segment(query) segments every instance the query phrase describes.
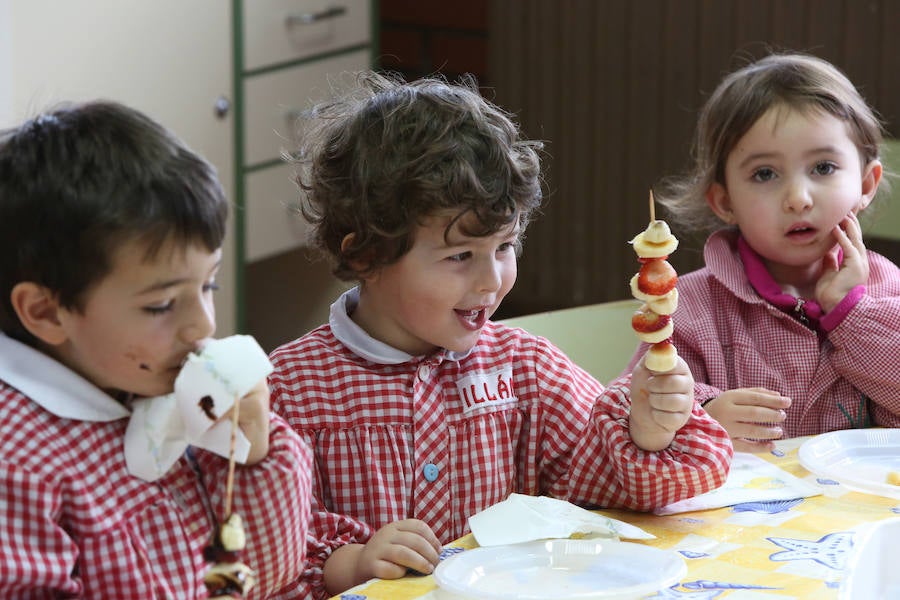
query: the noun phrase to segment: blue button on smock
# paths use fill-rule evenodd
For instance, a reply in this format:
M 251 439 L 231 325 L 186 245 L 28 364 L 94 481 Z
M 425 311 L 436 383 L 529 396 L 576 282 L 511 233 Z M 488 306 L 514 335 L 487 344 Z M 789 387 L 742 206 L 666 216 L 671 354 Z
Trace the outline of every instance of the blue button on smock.
M 423 470 L 423 474 L 427 482 L 431 482 L 435 481 L 438 477 L 439 473 L 439 469 L 434 463 L 429 463 L 424 466 Z

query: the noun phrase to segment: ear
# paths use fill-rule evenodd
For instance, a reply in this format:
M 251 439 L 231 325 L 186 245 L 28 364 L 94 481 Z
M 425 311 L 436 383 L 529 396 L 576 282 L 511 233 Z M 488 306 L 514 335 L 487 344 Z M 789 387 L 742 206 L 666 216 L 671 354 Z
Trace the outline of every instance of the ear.
M 342 240 L 340 248 L 342 254 L 346 252 L 353 242 L 355 238 L 355 233 L 347 233 Z
M 725 223 L 730 225 L 735 223 L 735 218 L 731 209 L 729 196 L 725 186 L 719 183 L 712 183 L 707 190 L 705 197 L 708 205 L 717 217 Z
M 367 273 L 369 265 L 364 262 L 360 257 L 356 259 L 352 260 L 348 263 L 354 270 L 358 274 Z M 347 233 L 342 240 L 340 249 L 342 254 L 346 253 L 355 239 L 355 233 Z M 365 276 L 359 275 L 362 280 L 371 279 L 371 273 Z
M 32 335 L 47 344 L 54 346 L 62 344 L 68 337 L 59 319 L 59 305 L 56 295 L 47 288 L 33 282 L 20 282 L 13 287 L 10 298 L 12 306 L 23 325 Z
M 883 174 L 883 168 L 882 164 L 879 160 L 875 159 L 867 164 L 863 172 L 862 181 L 862 194 L 860 202 L 856 211 L 861 211 L 869 205 L 874 198 Z

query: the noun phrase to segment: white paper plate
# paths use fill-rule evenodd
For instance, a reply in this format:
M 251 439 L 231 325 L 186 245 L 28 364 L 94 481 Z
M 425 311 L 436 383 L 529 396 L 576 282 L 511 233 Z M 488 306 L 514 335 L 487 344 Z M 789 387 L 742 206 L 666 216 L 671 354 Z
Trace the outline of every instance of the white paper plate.
M 820 477 L 833 479 L 853 490 L 900 499 L 900 486 L 890 484 L 886 482 L 887 475 L 892 471 L 900 472 L 900 429 L 854 429 L 836 431 L 815 436 L 802 444 L 798 451 L 799 461 L 805 468 Z
M 900 572 L 897 568 L 896 558 L 900 548 L 900 519 L 894 518 L 872 524 L 861 530 L 854 541 L 854 546 L 845 571 L 846 577 L 841 585 L 839 596 L 841 600 L 866 600 L 900 598 Z
M 442 561 L 433 573 L 438 586 L 437 596 L 442 600 L 617 600 L 641 598 L 677 583 L 686 574 L 687 568 L 683 558 L 677 553 L 640 544 L 610 540 L 583 539 L 579 540 L 561 539 L 473 549 L 460 553 Z

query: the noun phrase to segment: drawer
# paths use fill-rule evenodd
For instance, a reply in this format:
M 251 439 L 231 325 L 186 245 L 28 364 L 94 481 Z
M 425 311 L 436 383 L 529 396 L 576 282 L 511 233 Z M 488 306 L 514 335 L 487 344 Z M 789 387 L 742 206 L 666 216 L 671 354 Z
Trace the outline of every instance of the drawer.
M 310 107 L 312 101 L 325 97 L 329 89 L 329 75 L 335 76 L 347 71 L 358 71 L 369 67 L 370 55 L 368 49 L 355 52 L 290 68 L 282 69 L 250 77 L 244 79 L 244 165 L 253 165 L 279 158 L 285 150 L 293 151 L 291 140 L 294 138 L 296 118 L 299 112 Z
M 304 58 L 331 51 L 368 42 L 370 38 L 370 0 L 244 0 L 242 4 L 244 43 L 244 70 L 252 70 L 271 65 Z
M 302 246 L 308 245 L 307 238 L 309 225 L 299 212 L 300 191 L 293 179 L 295 166 L 288 163 L 254 172 L 245 176 L 245 262 L 251 262 L 265 258 Z

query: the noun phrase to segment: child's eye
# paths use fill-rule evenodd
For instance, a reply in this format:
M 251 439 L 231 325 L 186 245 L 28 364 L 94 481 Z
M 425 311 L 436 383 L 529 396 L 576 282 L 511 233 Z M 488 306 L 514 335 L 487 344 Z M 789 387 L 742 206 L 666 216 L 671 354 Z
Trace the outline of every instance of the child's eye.
M 812 171 L 817 175 L 829 175 L 834 173 L 837 169 L 837 165 L 831 162 L 823 161 L 824 162 L 817 163 Z
M 447 260 L 455 262 L 461 262 L 466 260 L 471 257 L 471 252 L 467 251 L 447 257 Z
M 163 314 L 171 310 L 174 305 L 174 299 L 169 301 L 162 305 L 156 305 L 146 306 L 142 309 L 146 312 L 155 315 Z
M 506 242 L 501 244 L 498 248 L 498 252 L 505 253 L 505 252 L 516 251 L 518 244 L 514 240 L 510 242 Z
M 754 181 L 762 182 L 766 182 L 771 180 L 776 177 L 775 171 L 772 169 L 767 167 L 763 167 L 758 169 L 753 172 L 752 177 Z
M 213 291 L 218 291 L 220 288 L 218 284 L 214 281 L 211 281 L 211 282 L 204 284 L 203 289 L 204 292 Z

